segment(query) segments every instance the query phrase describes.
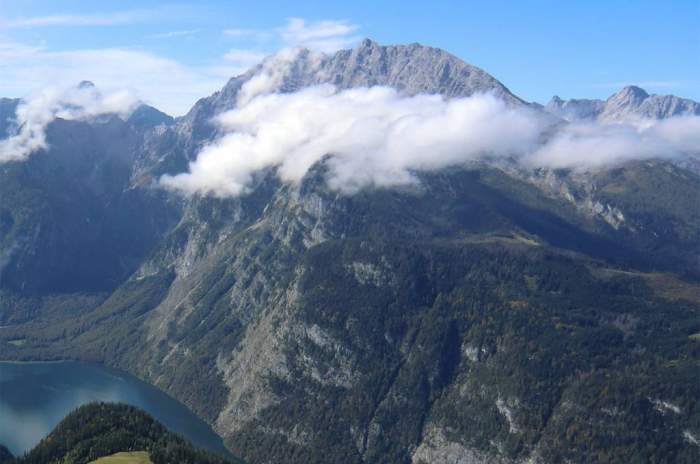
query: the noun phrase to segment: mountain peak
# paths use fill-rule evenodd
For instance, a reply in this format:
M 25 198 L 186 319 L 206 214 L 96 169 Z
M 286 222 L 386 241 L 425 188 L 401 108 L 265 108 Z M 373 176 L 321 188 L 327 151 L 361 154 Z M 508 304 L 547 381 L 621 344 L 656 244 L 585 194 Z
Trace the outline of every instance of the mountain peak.
M 77 88 L 82 90 L 85 89 L 92 89 L 96 87 L 95 84 L 91 81 L 87 80 L 83 80 L 78 84 Z
M 369 38 L 365 38 L 354 48 L 359 49 L 370 49 L 379 48 L 380 44 L 377 42 Z
M 222 90 L 207 98 L 200 100 L 184 119 L 185 124 L 192 124 L 193 119 L 199 121 L 202 127 L 208 126 L 212 116 L 217 113 L 231 109 L 236 105 L 238 93 L 247 81 L 260 71 L 275 74 L 273 87 L 267 90 L 273 92 L 293 92 L 306 87 L 322 84 L 331 84 L 340 90 L 361 87 L 383 86 L 392 87 L 403 95 L 438 94 L 448 98 L 466 97 L 480 93 L 490 93 L 504 100 L 507 104 L 515 106 L 526 104 L 495 78 L 483 70 L 466 62 L 444 50 L 416 43 L 399 45 L 382 45 L 371 39 L 365 38 L 353 48 L 340 50 L 333 54 L 319 56 L 304 50 L 291 60 L 268 60 L 267 67 L 280 66 L 273 71 L 260 65 L 239 76 L 232 78 Z M 212 131 L 202 129 L 203 134 Z
M 312 79 L 313 83 L 329 82 L 340 88 L 367 87 L 378 85 L 390 86 L 407 95 L 413 95 L 421 93 L 440 94 L 446 97 L 465 97 L 477 93 L 489 92 L 494 94 L 511 104 L 521 104 L 524 102 L 513 94 L 499 81 L 481 69 L 466 62 L 444 50 L 416 43 L 401 45 L 382 45 L 368 38 L 351 50 L 341 50 L 325 59 Z
M 610 97 L 608 99 L 609 102 L 616 101 L 624 102 L 628 104 L 638 105 L 650 96 L 645 90 L 637 86 L 631 85 L 625 87 L 621 90 Z
M 690 115 L 700 115 L 700 103 L 690 100 L 671 95 L 651 95 L 639 86 L 629 85 L 610 96 L 607 100 L 587 99 L 581 99 L 563 100 L 555 95 L 546 106 L 546 111 L 569 120 L 576 120 L 585 119 L 612 122 L 641 119 L 663 119 L 675 116 Z
M 550 102 L 551 104 L 555 104 L 560 105 L 565 102 L 564 101 L 564 100 L 559 97 L 558 95 L 554 95 L 551 99 Z

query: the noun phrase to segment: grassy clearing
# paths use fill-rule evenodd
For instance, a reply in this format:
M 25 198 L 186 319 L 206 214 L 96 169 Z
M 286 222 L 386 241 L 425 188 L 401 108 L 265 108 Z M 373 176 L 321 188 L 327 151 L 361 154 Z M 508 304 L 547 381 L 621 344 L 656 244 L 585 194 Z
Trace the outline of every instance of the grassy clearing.
M 652 273 L 634 272 L 605 268 L 590 268 L 594 275 L 600 278 L 609 278 L 620 275 L 643 278 L 658 296 L 672 301 L 677 300 L 686 300 L 695 303 L 700 303 L 700 284 L 683 280 L 673 274 L 667 273 Z
M 138 452 L 122 452 L 111 455 L 112 456 L 103 457 L 91 462 L 90 464 L 153 464 L 147 452 L 140 451 Z

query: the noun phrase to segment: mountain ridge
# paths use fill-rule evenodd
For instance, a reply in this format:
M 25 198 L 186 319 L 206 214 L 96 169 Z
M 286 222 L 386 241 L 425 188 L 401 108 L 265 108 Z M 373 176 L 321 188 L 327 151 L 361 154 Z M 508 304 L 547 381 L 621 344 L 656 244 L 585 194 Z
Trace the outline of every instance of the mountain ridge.
M 588 99 L 579 99 L 563 100 L 555 95 L 545 107 L 546 110 L 555 115 L 570 120 L 596 120 L 604 122 L 620 122 L 638 119 L 663 119 L 676 116 L 691 115 L 700 115 L 700 103 L 692 100 L 671 95 L 650 95 L 642 88 L 635 86 L 627 86 L 612 95 L 606 100 Z

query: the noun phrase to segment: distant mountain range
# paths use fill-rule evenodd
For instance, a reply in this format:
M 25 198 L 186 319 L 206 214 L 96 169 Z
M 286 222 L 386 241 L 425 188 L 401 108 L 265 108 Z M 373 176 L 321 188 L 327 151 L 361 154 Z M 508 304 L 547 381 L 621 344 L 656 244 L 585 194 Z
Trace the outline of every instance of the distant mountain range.
M 222 134 L 211 118 L 240 104 L 246 84 L 265 73 L 269 90 L 288 93 L 325 82 L 343 89 L 379 85 L 395 87 L 403 96 L 430 93 L 450 98 L 492 92 L 510 107 L 543 111 L 516 96 L 492 76 L 439 49 L 417 45 L 382 46 L 367 39 L 354 48 L 326 56 L 303 51 L 263 63 L 228 82 L 220 91 L 198 101 L 186 115 L 175 119 L 144 105 L 126 118 L 111 116 L 86 121 L 57 119 L 46 129 L 49 147 L 24 160 L 0 164 L 0 326 L 0 359 L 75 359 L 100 362 L 126 370 L 166 390 L 215 427 L 232 451 L 252 463 L 414 463 L 697 462 L 700 438 L 700 384 L 696 373 L 700 355 L 700 171 L 694 159 L 649 159 L 589 170 L 529 168 L 507 159 L 475 161 L 447 169 L 415 173 L 419 183 L 393 188 L 368 188 L 349 196 L 329 188 L 325 177 L 333 157 L 317 162 L 298 184 L 283 182 L 271 168 L 255 174 L 248 191 L 238 197 L 184 196 L 158 187 L 159 176 L 184 172 L 202 149 Z M 628 87 L 606 100 L 553 100 L 545 108 L 558 125 L 577 119 L 604 122 L 698 114 L 698 103 Z M 0 134 L 11 134 L 17 99 L 0 101 Z
M 545 107 L 546 111 L 568 120 L 597 120 L 607 122 L 615 122 L 639 119 L 663 119 L 676 116 L 691 115 L 700 116 L 700 103 L 671 95 L 650 95 L 644 90 L 635 86 L 629 86 L 610 96 L 607 100 L 581 99 L 563 100 L 555 95 Z

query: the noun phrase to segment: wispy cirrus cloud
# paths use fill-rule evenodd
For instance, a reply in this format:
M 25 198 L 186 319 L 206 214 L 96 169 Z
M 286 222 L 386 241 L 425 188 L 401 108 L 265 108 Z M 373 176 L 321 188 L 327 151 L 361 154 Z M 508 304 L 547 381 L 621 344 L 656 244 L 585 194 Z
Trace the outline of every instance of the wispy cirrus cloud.
M 185 37 L 189 37 L 195 35 L 201 31 L 198 29 L 192 29 L 188 30 L 171 31 L 160 33 L 150 35 L 151 38 L 162 39 L 176 38 Z
M 297 46 L 307 48 L 318 51 L 330 53 L 342 48 L 350 46 L 359 41 L 360 37 L 354 34 L 359 30 L 359 26 L 346 20 L 325 20 L 314 22 L 309 22 L 301 18 L 289 18 L 286 25 L 278 30 L 279 33 L 286 46 Z
M 274 37 L 274 34 L 270 31 L 259 30 L 255 29 L 243 28 L 230 28 L 222 31 L 223 35 L 228 37 L 235 38 L 242 38 L 253 39 L 259 41 L 269 40 Z
M 290 48 L 297 47 L 308 48 L 315 51 L 330 53 L 352 45 L 362 39 L 356 34 L 361 27 L 347 20 L 338 20 L 330 19 L 315 21 L 308 21 L 302 18 L 288 18 L 283 26 L 271 29 L 230 28 L 223 31 L 224 35 L 232 38 L 250 40 L 277 48 L 286 47 Z
M 108 26 L 130 24 L 152 20 L 158 17 L 161 10 L 138 9 L 134 10 L 105 13 L 87 14 L 61 14 L 7 19 L 0 21 L 0 25 L 9 28 L 22 28 L 56 26 Z
M 300 18 L 289 18 L 283 26 L 269 29 L 237 28 L 224 29 L 222 34 L 250 48 L 233 48 L 223 55 L 224 62 L 212 68 L 218 75 L 239 75 L 261 62 L 268 56 L 272 55 L 275 50 L 287 50 L 289 54 L 294 54 L 294 49 L 307 48 L 314 52 L 331 53 L 343 48 L 351 47 L 361 39 L 356 33 L 361 27 L 346 20 L 330 20 L 310 21 Z
M 45 48 L 41 45 L 31 45 L 8 41 L 0 41 L 0 68 L 2 65 L 2 61 L 20 59 L 29 56 L 33 56 Z
M 245 49 L 231 49 L 224 55 L 224 59 L 237 62 L 250 64 L 250 65 L 259 63 L 261 61 L 268 55 L 263 52 L 257 52 L 253 50 Z

